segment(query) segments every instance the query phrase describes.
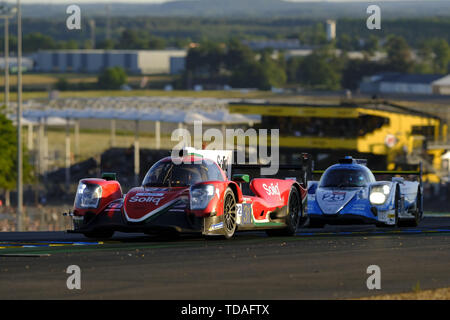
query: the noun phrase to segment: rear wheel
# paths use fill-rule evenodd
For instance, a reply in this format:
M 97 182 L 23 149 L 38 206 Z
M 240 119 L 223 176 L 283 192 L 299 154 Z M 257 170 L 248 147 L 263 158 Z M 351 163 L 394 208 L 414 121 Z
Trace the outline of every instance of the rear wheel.
M 405 221 L 398 225 L 409 227 L 417 227 L 419 224 L 421 218 L 422 212 L 421 213 L 422 204 L 421 202 L 422 200 L 420 191 L 418 191 L 417 196 L 416 205 L 416 209 L 414 212 L 414 219 L 408 220 Z
M 236 231 L 236 200 L 233 191 L 228 187 L 224 196 L 223 219 L 223 229 L 224 235 L 226 239 L 231 239 Z
M 296 187 L 293 186 L 291 189 L 288 202 L 288 212 L 286 218 L 286 227 L 282 229 L 277 229 L 267 230 L 266 233 L 270 236 L 291 236 L 295 235 L 296 230 L 299 223 L 300 217 L 302 214 L 303 207 L 301 201 L 299 193 Z
M 399 223 L 399 217 L 400 199 L 400 193 L 399 189 L 396 190 L 395 201 L 395 222 L 393 226 L 394 227 L 398 227 Z

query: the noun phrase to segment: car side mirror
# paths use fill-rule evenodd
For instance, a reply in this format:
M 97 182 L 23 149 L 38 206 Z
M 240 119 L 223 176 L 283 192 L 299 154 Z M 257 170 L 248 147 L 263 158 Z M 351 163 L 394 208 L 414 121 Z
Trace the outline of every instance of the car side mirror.
M 232 181 L 239 183 L 249 183 L 250 179 L 249 175 L 247 174 L 236 174 L 232 175 Z

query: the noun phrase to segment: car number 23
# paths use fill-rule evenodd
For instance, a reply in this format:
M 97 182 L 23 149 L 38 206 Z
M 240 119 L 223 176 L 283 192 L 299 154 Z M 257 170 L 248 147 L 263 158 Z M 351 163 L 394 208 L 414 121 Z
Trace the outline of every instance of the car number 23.
M 345 198 L 345 192 L 340 192 L 338 193 L 334 192 L 332 193 L 327 193 L 323 194 L 322 200 L 331 202 L 338 201 L 343 201 Z

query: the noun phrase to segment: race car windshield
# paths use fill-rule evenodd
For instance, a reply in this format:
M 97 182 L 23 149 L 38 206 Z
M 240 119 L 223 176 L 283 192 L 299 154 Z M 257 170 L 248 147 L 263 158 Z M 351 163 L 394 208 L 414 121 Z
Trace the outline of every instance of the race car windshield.
M 223 181 L 223 177 L 217 166 L 211 161 L 207 161 L 203 160 L 202 163 L 184 163 L 177 165 L 170 161 L 157 162 L 149 171 L 144 179 L 143 184 L 145 186 L 183 187 L 206 181 Z
M 327 171 L 321 179 L 320 187 L 362 187 L 366 186 L 372 180 L 369 176 L 365 171 L 356 169 L 336 169 Z

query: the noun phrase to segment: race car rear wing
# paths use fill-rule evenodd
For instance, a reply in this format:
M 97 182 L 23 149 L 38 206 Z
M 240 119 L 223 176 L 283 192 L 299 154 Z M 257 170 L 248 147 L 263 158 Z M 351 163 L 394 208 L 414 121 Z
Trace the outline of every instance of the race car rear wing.
M 311 155 L 306 153 L 302 153 L 299 160 L 298 164 L 278 164 L 278 171 L 295 171 L 296 175 L 301 177 L 302 182 L 306 187 L 308 180 L 312 179 L 313 167 L 313 163 Z M 274 164 L 231 164 L 231 170 L 233 174 L 237 170 L 241 171 L 244 170 L 251 170 L 255 171 L 265 167 L 270 167 Z
M 419 182 L 422 187 L 423 170 L 423 166 L 421 161 L 419 164 L 419 170 L 376 170 L 370 171 L 375 175 L 415 175 L 419 177 Z M 326 171 L 324 170 L 313 170 L 312 173 L 314 175 L 322 174 Z

